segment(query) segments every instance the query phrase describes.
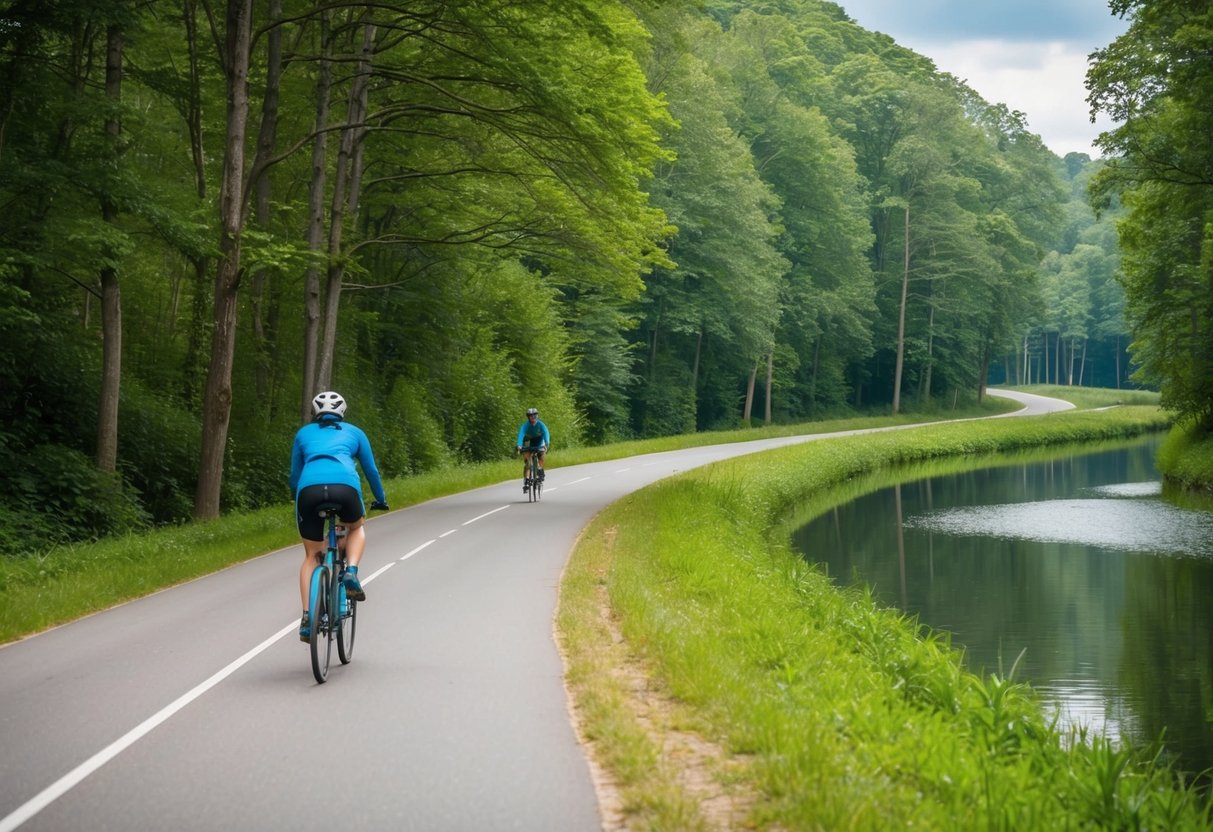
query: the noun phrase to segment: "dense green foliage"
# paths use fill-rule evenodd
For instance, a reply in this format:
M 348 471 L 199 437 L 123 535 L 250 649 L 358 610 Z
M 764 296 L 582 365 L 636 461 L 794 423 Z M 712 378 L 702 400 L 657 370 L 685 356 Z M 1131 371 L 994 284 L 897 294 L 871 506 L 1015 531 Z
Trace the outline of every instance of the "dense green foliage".
M 1122 268 L 1128 315 L 1134 334 L 1133 351 L 1140 379 L 1159 385 L 1163 404 L 1195 419 L 1196 430 L 1213 433 L 1213 146 L 1209 141 L 1213 118 L 1208 102 L 1213 89 L 1213 65 L 1208 58 L 1213 41 L 1213 7 L 1189 0 L 1111 0 L 1111 10 L 1131 20 L 1128 30 L 1107 48 L 1098 51 L 1088 74 L 1091 108 L 1109 113 L 1120 126 L 1100 136 L 1100 145 L 1115 156 L 1096 178 L 1093 196 L 1100 206 L 1118 194 L 1126 212 L 1118 225 L 1123 252 Z
M 0 480 L 13 496 L 0 519 L 6 551 L 274 504 L 284 497 L 289 440 L 316 388 L 338 388 L 352 403 L 349 417 L 369 432 L 389 476 L 507 455 L 524 406 L 540 406 L 558 447 L 875 409 L 885 412 L 978 400 L 985 380 L 1121 384 L 1127 374 L 1112 234 L 1085 208 L 1083 185 L 1099 163 L 1053 156 L 1028 129 L 1023 115 L 986 101 L 922 57 L 852 23 L 838 5 L 822 0 L 636 4 L 607 0 L 369 3 L 302 0 L 0 0 L 0 336 L 9 347 L 0 363 Z
M 723 462 L 651 486 L 624 499 L 596 518 L 573 556 L 564 584 L 559 622 L 570 661 L 569 676 L 586 731 L 620 788 L 630 827 L 700 829 L 710 823 L 699 811 L 703 794 L 734 793 L 745 817 L 733 817 L 732 827 L 798 829 L 1206 829 L 1210 819 L 1202 796 L 1144 754 L 1095 737 L 1064 736 L 1038 708 L 1032 691 L 1003 674 L 981 677 L 968 672 L 944 634 L 924 633 L 914 620 L 880 607 L 866 593 L 837 589 L 826 575 L 789 549 L 781 519 L 808 500 L 820 511 L 830 504 L 832 488 L 867 472 L 887 470 L 895 482 L 899 464 L 1074 441 L 1126 437 L 1165 426 L 1166 416 L 1155 407 L 1124 407 L 1106 411 L 950 425 L 820 441 Z M 663 729 L 695 731 L 725 756 L 684 779 L 663 749 Z M 651 704 L 632 704 L 635 688 L 621 668 L 639 663 L 656 678 L 645 688 L 671 700 L 674 713 L 663 719 Z M 611 615 L 600 608 L 606 594 Z

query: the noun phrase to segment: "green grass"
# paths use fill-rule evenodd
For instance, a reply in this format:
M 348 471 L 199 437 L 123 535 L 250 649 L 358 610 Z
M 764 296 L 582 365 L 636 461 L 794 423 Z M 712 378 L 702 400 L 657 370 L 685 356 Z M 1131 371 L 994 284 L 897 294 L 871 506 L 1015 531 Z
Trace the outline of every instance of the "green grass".
M 1156 391 L 1136 390 L 1119 390 L 1104 388 L 1094 388 L 1058 385 L 1028 385 L 1011 388 L 1018 391 L 1058 398 L 1071 402 L 1079 409 L 1091 409 L 1122 405 L 1158 405 L 1159 395 Z
M 1206 498 L 1213 495 L 1213 435 L 1200 434 L 1192 424 L 1182 424 L 1172 429 L 1159 451 L 1158 466 L 1167 476 L 1171 483 L 1203 494 Z
M 640 666 L 671 708 L 681 731 L 692 730 L 723 749 L 732 765 L 722 787 L 750 795 L 748 825 L 785 829 L 1206 829 L 1211 820 L 1198 795 L 1148 760 L 1098 739 L 1065 737 L 1043 718 L 1032 691 L 1005 678 L 968 674 L 944 635 L 922 631 L 913 620 L 879 607 L 863 592 L 839 589 L 790 549 L 782 521 L 799 505 L 860 477 L 901 465 L 1064 443 L 1101 441 L 1164 428 L 1168 419 L 1157 408 L 1137 406 L 831 439 L 727 461 L 655 484 L 612 505 L 590 525 L 570 561 L 562 587 L 558 624 L 583 733 L 619 788 L 630 828 L 699 829 L 711 824 L 686 809 L 693 801 L 677 765 L 663 760 L 659 736 L 634 715 L 632 687 L 620 667 Z

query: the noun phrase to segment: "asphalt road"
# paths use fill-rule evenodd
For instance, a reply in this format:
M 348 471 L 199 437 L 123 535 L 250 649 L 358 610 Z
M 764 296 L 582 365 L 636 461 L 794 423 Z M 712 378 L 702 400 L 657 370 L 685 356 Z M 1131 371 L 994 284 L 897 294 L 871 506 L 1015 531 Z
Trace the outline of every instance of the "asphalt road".
M 302 549 L 291 547 L 0 648 L 0 830 L 314 830 L 511 830 L 572 832 L 602 828 L 589 768 L 571 726 L 552 623 L 561 571 L 580 531 L 603 507 L 625 494 L 671 474 L 736 455 L 821 438 L 817 435 L 706 447 L 552 470 L 539 503 L 527 503 L 516 480 L 371 518 L 362 572 L 369 599 L 361 607 L 353 663 L 334 666 L 323 686 L 312 679 L 307 647 L 298 641 L 297 569 Z M 1066 403 L 1020 393 L 1003 393 L 1027 404 L 1021 415 L 1066 408 Z

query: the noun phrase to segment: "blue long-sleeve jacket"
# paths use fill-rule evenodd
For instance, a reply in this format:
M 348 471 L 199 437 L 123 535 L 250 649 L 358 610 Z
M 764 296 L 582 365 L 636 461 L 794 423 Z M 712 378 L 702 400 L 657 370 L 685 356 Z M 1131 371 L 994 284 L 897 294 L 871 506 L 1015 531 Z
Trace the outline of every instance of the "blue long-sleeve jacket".
M 537 419 L 534 426 L 530 425 L 529 420 L 523 422 L 519 430 L 516 445 L 520 447 L 524 445 L 524 440 L 528 438 L 534 439 L 541 436 L 543 446 L 550 446 L 550 434 L 546 424 L 542 421 Z
M 363 431 L 355 425 L 334 419 L 326 419 L 305 425 L 298 430 L 295 437 L 292 452 L 290 487 L 296 498 L 303 487 L 321 484 L 346 484 L 361 492 L 361 481 L 354 461 L 360 463 L 376 499 L 386 503 L 385 493 L 369 440 Z

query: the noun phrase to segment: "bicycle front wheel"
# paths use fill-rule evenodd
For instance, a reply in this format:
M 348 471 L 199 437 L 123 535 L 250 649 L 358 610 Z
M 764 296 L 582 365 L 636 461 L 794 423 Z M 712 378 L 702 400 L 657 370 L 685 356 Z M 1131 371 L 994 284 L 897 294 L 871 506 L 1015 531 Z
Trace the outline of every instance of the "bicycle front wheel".
M 310 651 L 313 674 L 318 683 L 325 683 L 329 669 L 333 636 L 330 611 L 332 575 L 328 567 L 320 566 L 313 571 L 310 596 Z
M 346 598 L 344 587 L 339 587 L 340 596 L 345 606 L 340 618 L 340 622 L 337 632 L 337 643 L 339 660 L 343 664 L 348 664 L 352 659 L 356 627 L 356 620 L 357 602 Z

